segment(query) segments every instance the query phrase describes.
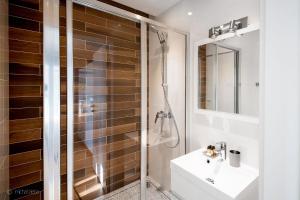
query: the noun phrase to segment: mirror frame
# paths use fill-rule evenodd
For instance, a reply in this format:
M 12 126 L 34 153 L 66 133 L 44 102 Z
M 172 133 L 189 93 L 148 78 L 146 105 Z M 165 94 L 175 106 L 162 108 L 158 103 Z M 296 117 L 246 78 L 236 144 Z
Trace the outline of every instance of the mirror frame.
M 259 116 L 250 116 L 241 114 L 224 112 L 199 108 L 198 104 L 199 88 L 199 79 L 198 54 L 198 50 L 199 46 L 205 45 L 211 43 L 217 42 L 223 40 L 231 38 L 236 37 L 236 35 L 240 35 L 260 30 L 259 28 L 259 24 L 251 24 L 247 27 L 236 31 L 236 33 L 228 33 L 221 35 L 214 39 L 210 38 L 206 38 L 195 42 L 193 47 L 194 51 L 193 56 L 193 62 L 194 62 L 193 66 L 193 71 L 194 73 L 192 74 L 193 78 L 193 105 L 194 109 L 193 109 L 195 114 L 201 114 L 230 119 L 238 120 L 258 124 L 259 122 Z

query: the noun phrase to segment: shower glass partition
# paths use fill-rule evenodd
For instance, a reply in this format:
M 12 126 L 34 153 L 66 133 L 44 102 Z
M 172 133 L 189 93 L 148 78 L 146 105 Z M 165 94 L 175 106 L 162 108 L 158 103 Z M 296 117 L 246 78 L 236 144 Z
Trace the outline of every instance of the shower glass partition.
M 159 28 L 149 24 L 148 39 L 149 41 L 148 56 L 148 130 L 147 139 L 148 137 L 147 149 L 148 157 L 147 180 L 148 194 L 145 199 L 163 199 L 171 197 L 171 184 L 170 161 L 175 158 L 185 154 L 185 86 L 186 36 L 172 30 Z M 156 190 L 160 192 L 150 192 Z
M 185 153 L 185 63 L 186 35 L 169 30 L 163 25 L 149 19 L 94 0 L 67 0 L 65 4 L 60 2 L 60 74 L 61 124 L 60 128 L 61 138 L 60 171 L 61 199 L 167 199 L 170 194 L 170 160 Z
M 130 184 L 139 183 L 140 178 L 141 138 L 141 63 L 140 59 L 141 39 L 141 28 L 139 23 L 90 7 L 73 3 L 72 15 L 73 19 L 71 33 L 68 37 L 73 36 L 73 48 L 71 52 L 73 59 L 68 61 L 73 64 L 73 77 L 69 77 L 73 83 L 72 88 L 73 94 L 69 94 L 73 104 L 73 123 L 69 126 L 74 129 L 67 134 L 73 137 L 66 146 L 67 151 L 72 152 L 73 159 L 68 161 L 67 165 L 73 164 L 73 183 L 74 199 L 93 199 L 111 194 L 118 189 Z M 68 149 L 69 144 L 74 147 Z M 137 191 L 137 196 L 141 193 Z

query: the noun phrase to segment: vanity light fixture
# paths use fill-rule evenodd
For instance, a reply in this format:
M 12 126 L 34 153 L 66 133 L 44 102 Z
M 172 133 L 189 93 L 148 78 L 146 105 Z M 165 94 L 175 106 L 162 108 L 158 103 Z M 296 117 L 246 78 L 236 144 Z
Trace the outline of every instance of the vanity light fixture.
M 229 32 L 232 32 L 230 33 L 235 32 L 236 26 L 234 20 L 231 20 L 230 23 L 229 28 Z
M 210 37 L 213 39 L 214 39 L 220 35 L 220 28 L 213 27 L 212 29 L 212 33 Z
M 248 26 L 248 17 L 244 17 L 236 20 L 232 20 L 229 22 L 219 26 L 213 27 L 209 29 L 209 38 L 210 38 L 214 39 L 220 35 L 228 33 L 236 33 L 236 31 L 240 29 L 245 28 Z
M 191 16 L 193 14 L 190 10 L 187 14 L 189 16 Z

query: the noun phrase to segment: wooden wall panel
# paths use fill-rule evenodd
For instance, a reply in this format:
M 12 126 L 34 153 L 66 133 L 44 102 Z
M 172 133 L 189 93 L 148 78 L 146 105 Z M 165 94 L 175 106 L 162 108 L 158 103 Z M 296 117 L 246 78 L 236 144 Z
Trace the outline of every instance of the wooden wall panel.
M 74 104 L 75 118 L 74 131 L 75 148 L 74 157 L 74 176 L 77 184 L 75 198 L 90 199 L 107 193 L 138 179 L 140 175 L 140 122 L 140 25 L 128 20 L 89 8 L 74 5 L 74 75 L 75 89 Z M 43 98 L 43 48 L 43 23 L 43 0 L 9 0 L 9 76 L 10 150 L 9 162 L 10 166 L 10 179 L 11 199 L 43 199 Z M 61 0 L 60 15 L 61 75 L 61 165 L 62 199 L 66 198 L 66 78 L 66 36 L 65 1 Z M 87 182 L 81 182 L 86 178 L 95 176 L 95 163 L 103 168 L 103 175 L 102 189 L 97 192 L 88 193 L 84 192 L 92 186 L 99 185 L 99 177 Z M 94 102 L 94 113 L 82 115 L 79 108 L 80 101 L 92 97 Z M 111 1 L 99 0 L 147 17 L 149 15 Z
M 0 34 L 0 199 L 4 200 L 8 199 L 9 181 L 9 129 L 8 131 L 9 125 L 9 68 L 8 59 L 9 61 L 8 53 L 9 49 L 8 28 L 8 0 L 0 0 L 0 25 L 1 29 Z
M 42 113 L 43 105 L 42 101 L 43 97 L 42 90 L 43 79 L 42 74 L 42 66 L 43 62 L 42 57 L 42 8 L 40 0 L 9 0 L 9 60 L 10 64 L 9 69 L 9 90 L 10 96 L 9 100 L 10 126 L 10 179 L 11 199 L 17 199 L 26 196 L 30 196 L 35 199 L 42 199 L 43 164 L 42 151 L 43 146 L 42 133 L 43 122 Z
M 199 105 L 201 109 L 206 109 L 206 76 L 207 70 L 206 53 L 206 45 L 205 45 L 198 47 L 198 60 L 200 61 L 198 65 L 199 71 L 199 75 L 200 79 L 199 84 L 199 98 L 198 96 L 199 101 Z

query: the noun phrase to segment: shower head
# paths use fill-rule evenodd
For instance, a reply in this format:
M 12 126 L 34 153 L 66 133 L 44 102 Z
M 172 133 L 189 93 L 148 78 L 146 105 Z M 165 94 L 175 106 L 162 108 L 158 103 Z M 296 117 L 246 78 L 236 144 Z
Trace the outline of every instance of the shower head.
M 165 44 L 167 42 L 167 38 L 168 36 L 167 32 L 163 31 L 159 29 L 155 26 L 151 25 L 151 29 L 152 28 L 154 32 L 156 32 L 157 35 L 160 42 L 160 44 Z
M 167 39 L 167 35 L 168 36 L 166 32 L 161 31 L 157 31 L 157 35 L 160 42 L 160 44 L 165 44 Z

